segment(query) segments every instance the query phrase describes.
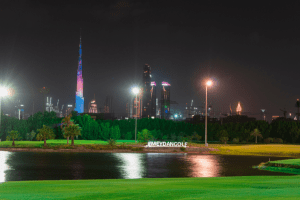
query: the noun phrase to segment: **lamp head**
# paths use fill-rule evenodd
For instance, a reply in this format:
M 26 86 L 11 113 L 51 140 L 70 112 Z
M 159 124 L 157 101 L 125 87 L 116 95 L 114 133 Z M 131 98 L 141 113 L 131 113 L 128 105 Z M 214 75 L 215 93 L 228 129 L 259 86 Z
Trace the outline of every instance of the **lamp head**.
M 132 91 L 134 94 L 138 94 L 139 92 L 139 88 L 136 87 L 132 89 Z
M 8 94 L 8 89 L 3 87 L 0 87 L 0 97 L 7 96 Z
M 212 85 L 212 81 L 207 81 L 206 84 L 208 86 Z

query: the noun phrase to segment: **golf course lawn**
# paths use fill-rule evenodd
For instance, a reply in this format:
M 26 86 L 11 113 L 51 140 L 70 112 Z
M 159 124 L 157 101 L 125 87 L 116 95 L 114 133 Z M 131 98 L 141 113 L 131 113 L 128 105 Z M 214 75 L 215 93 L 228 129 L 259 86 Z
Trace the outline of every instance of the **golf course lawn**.
M 70 180 L 48 181 L 28 181 L 6 182 L 0 184 L 0 199 L 79 199 L 137 199 L 193 199 L 244 199 L 284 199 L 295 200 L 300 198 L 300 176 L 245 176 L 243 177 L 222 177 L 200 178 L 167 178 L 135 179 L 114 179 L 92 180 Z
M 300 175 L 300 159 L 287 159 L 289 160 L 284 160 L 270 161 L 265 163 L 261 163 L 257 168 L 261 169 L 259 170 L 264 170 L 276 172 L 280 172 L 294 174 Z
M 300 157 L 300 145 L 279 144 L 260 144 L 258 145 L 255 144 L 251 145 L 227 145 L 213 147 L 218 149 L 221 151 L 215 151 L 211 152 L 212 154 L 233 155 L 247 155 L 264 156 L 268 156 L 289 157 Z
M 20 146 L 26 147 L 24 146 L 33 147 L 38 147 L 43 146 L 44 142 L 45 141 L 15 141 L 15 143 L 16 147 Z M 74 140 L 75 145 L 92 144 L 100 144 L 105 145 L 109 143 L 107 141 L 97 140 Z M 67 144 L 67 139 L 51 139 L 53 140 L 48 140 L 46 141 L 47 145 L 60 145 Z M 135 144 L 135 141 L 133 140 L 116 140 L 116 143 L 119 144 L 125 143 L 126 144 Z M 1 142 L 0 143 L 0 148 L 4 146 L 7 147 L 12 147 L 12 141 L 3 141 Z M 69 144 L 71 144 L 71 140 L 69 140 Z

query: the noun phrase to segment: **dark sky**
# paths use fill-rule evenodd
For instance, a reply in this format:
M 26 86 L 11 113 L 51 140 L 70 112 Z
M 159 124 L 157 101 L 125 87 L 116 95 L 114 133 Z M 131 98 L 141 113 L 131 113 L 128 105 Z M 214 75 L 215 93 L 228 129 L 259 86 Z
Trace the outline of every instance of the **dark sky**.
M 28 1 L 1 0 L 0 7 L 1 38 L 0 43 L 0 69 L 2 82 L 14 88 L 17 93 L 11 98 L 6 98 L 1 106 L 7 114 L 13 107 L 13 101 L 20 99 L 26 104 L 25 112 L 32 113 L 32 99 L 35 99 L 35 111 L 42 110 L 42 96 L 37 89 L 44 87 L 48 87 L 55 103 L 59 98 L 60 104 L 75 103 L 76 76 L 80 30 L 82 27 L 82 49 L 85 107 L 95 94 L 97 103 L 102 108 L 107 95 L 113 95 L 113 102 L 115 113 L 125 113 L 125 104 L 130 94 L 130 87 L 141 83 L 144 63 L 150 64 L 152 70 L 153 80 L 157 82 L 168 81 L 171 85 L 171 100 L 178 102 L 177 109 L 182 109 L 194 99 L 194 105 L 205 106 L 205 88 L 202 82 L 207 78 L 213 78 L 215 85 L 208 90 L 208 100 L 217 113 L 228 112 L 230 103 L 234 110 L 240 100 L 244 112 L 259 113 L 263 107 L 269 115 L 282 115 L 281 109 L 285 108 L 295 114 L 295 99 L 300 98 L 299 83 L 299 59 L 300 31 L 299 27 L 300 17 L 299 12 L 300 4 L 297 0 L 287 3 L 272 1 L 263 1 L 256 4 L 251 2 L 229 3 L 225 1 L 156 1 L 152 0 L 134 1 L 55 1 Z M 157 96 L 160 97 L 160 85 L 157 89 Z

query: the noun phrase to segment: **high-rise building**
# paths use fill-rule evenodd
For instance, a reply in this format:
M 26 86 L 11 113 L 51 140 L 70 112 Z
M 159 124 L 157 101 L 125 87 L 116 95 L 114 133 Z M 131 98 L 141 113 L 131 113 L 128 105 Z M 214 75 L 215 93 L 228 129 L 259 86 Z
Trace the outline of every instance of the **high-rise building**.
M 113 97 L 111 96 L 107 96 L 104 104 L 104 113 L 113 113 L 112 105 Z
M 145 65 L 143 71 L 143 80 L 142 99 L 142 117 L 145 118 L 155 117 L 157 115 L 155 114 L 156 110 L 155 102 L 156 96 L 156 84 L 153 80 L 151 83 L 151 69 L 150 65 L 146 64 Z
M 81 41 L 81 37 L 80 35 L 79 52 L 78 66 L 77 75 L 77 87 L 76 96 L 75 111 L 77 111 L 79 113 L 83 113 L 84 111 L 84 103 L 83 90 L 83 86 L 82 69 L 82 56 Z
M 161 119 L 169 119 L 170 117 L 170 89 L 171 85 L 167 82 L 162 82 L 161 99 Z
M 98 113 L 97 104 L 96 105 L 95 94 L 94 96 L 94 100 L 93 98 L 89 104 L 89 111 L 87 112 L 92 113 Z
M 15 117 L 19 119 L 20 121 L 20 119 L 24 119 L 24 104 L 21 103 L 20 100 L 16 102 L 15 109 Z

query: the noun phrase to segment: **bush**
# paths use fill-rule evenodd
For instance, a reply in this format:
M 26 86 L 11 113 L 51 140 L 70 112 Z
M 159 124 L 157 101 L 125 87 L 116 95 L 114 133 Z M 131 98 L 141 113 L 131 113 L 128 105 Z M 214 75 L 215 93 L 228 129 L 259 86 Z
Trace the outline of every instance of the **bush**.
M 274 141 L 273 138 L 269 138 L 271 137 L 264 139 L 264 143 L 268 144 Z
M 127 140 L 131 140 L 132 138 L 132 133 L 130 131 L 126 133 L 125 138 Z
M 229 137 L 220 137 L 220 141 L 224 143 L 225 144 L 227 144 L 228 138 Z
M 221 130 L 217 135 L 217 136 L 221 142 L 225 143 L 226 144 L 228 140 L 228 132 L 225 130 Z
M 274 141 L 274 143 L 283 143 L 283 140 L 280 138 L 275 138 Z
M 186 149 L 185 147 L 180 147 L 180 150 L 184 152 Z
M 163 141 L 168 140 L 168 136 L 166 135 L 165 134 L 162 138 Z
M 192 139 L 197 140 L 195 141 L 200 141 L 202 138 L 202 136 L 199 136 L 195 131 L 192 137 Z
M 148 142 L 150 139 L 154 138 L 153 137 L 149 130 L 145 129 L 143 129 L 141 133 L 140 131 L 138 134 L 138 141 L 141 142 Z
M 233 143 L 239 143 L 239 138 L 233 138 Z
M 111 146 L 115 146 L 116 144 L 115 140 L 110 138 L 108 141 L 108 145 Z

